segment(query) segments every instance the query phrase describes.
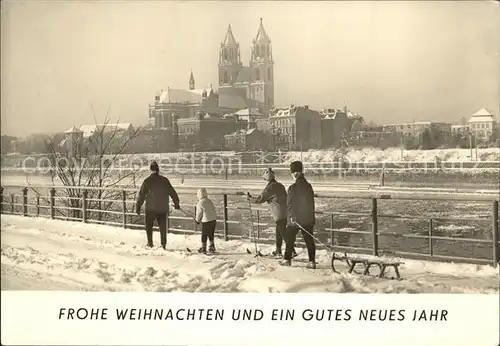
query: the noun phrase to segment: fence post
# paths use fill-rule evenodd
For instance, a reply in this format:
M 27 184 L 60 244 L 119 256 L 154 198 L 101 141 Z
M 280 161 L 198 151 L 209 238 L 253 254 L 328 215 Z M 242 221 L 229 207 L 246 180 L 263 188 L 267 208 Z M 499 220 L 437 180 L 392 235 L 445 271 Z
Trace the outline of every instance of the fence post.
M 373 245 L 372 243 L 373 249 L 373 254 L 374 256 L 378 256 L 378 227 L 377 206 L 377 200 L 376 198 L 372 198 L 372 239 Z
M 332 213 L 330 216 L 330 229 L 331 227 L 330 236 L 330 245 L 333 246 L 334 246 L 334 230 L 333 232 L 334 226 L 334 216 Z
M 40 214 L 40 197 L 38 193 L 37 192 L 36 201 L 36 216 L 38 217 Z
M 28 214 L 28 188 L 26 187 L 22 189 L 23 197 L 23 216 L 25 216 L 25 218 Z
M 258 210 L 256 211 L 257 223 L 257 239 L 260 239 L 260 210 Z
M 55 218 L 55 192 L 56 192 L 55 188 L 51 188 L 50 191 L 50 218 L 53 219 Z
M 0 187 L 0 214 L 3 213 L 3 194 L 4 188 L 2 187 Z
M 224 232 L 224 240 L 226 241 L 230 240 L 228 238 L 228 208 L 227 203 L 228 205 L 227 198 L 227 194 L 223 194 L 223 214 Z
M 498 215 L 499 211 L 499 202 L 494 200 L 493 205 L 492 212 L 493 234 L 492 239 L 493 237 L 493 261 L 495 266 L 497 266 L 500 262 L 500 247 L 498 243 L 499 239 Z
M 14 214 L 15 212 L 15 194 L 13 193 L 11 193 L 11 203 L 10 201 L 11 209 L 11 213 Z
M 102 221 L 102 215 L 103 217 L 102 208 L 102 195 L 103 191 L 102 188 L 99 188 L 97 198 L 98 196 L 98 204 L 97 202 L 98 208 L 97 208 L 98 210 L 97 215 L 98 221 Z
M 127 194 L 125 190 L 122 190 L 122 218 L 123 228 L 127 229 L 127 203 L 126 205 Z
M 429 242 L 429 252 L 430 256 L 433 256 L 433 220 L 432 218 L 430 219 L 429 220 L 428 238 Z
M 88 205 L 87 201 L 88 195 L 88 191 L 86 190 L 84 190 L 82 194 L 82 219 L 83 223 L 87 223 L 87 209 Z

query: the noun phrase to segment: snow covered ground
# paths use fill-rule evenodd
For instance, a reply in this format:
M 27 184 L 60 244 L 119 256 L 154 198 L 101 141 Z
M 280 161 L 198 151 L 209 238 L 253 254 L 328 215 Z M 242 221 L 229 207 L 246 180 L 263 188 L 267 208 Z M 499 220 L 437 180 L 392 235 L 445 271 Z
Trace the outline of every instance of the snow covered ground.
M 293 267 L 280 267 L 275 259 L 267 258 L 258 259 L 244 253 L 247 247 L 252 249 L 254 245 L 240 241 L 216 241 L 220 255 L 210 257 L 185 252 L 186 245 L 195 251 L 199 245 L 199 235 L 187 236 L 170 234 L 168 238 L 168 250 L 155 249 L 149 250 L 144 248 L 145 237 L 144 232 L 111 227 L 45 219 L 27 218 L 19 216 L 1 215 L 1 282 L 3 290 L 71 290 L 114 291 L 172 291 L 205 292 L 367 292 L 393 293 L 448 292 L 466 293 L 471 292 L 494 293 L 499 291 L 499 278 L 498 269 L 487 266 L 426 262 L 405 260 L 405 264 L 401 267 L 402 280 L 383 279 L 347 274 L 333 274 L 329 264 L 329 254 L 325 251 L 318 251 L 318 270 L 312 271 L 305 269 L 306 255 L 301 251 Z M 261 245 L 261 251 L 265 253 L 272 249 L 267 245 Z M 155 233 L 155 243 L 159 242 L 159 235 Z

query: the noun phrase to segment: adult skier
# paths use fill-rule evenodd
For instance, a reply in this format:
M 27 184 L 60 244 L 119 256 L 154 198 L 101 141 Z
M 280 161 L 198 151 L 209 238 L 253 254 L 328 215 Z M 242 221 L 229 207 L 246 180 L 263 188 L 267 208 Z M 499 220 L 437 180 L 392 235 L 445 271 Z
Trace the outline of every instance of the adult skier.
M 272 255 L 278 257 L 282 257 L 282 249 L 283 239 L 286 243 L 285 235 L 287 220 L 287 193 L 285 187 L 276 180 L 274 171 L 270 168 L 269 168 L 264 172 L 263 177 L 267 182 L 267 184 L 260 196 L 253 197 L 248 191 L 247 195 L 249 201 L 256 204 L 268 203 L 269 205 L 272 216 L 276 224 L 276 232 L 275 236 L 276 244 L 275 251 L 273 251 Z M 292 254 L 295 258 L 296 254 L 294 247 L 292 242 Z
M 163 176 L 159 174 L 159 167 L 157 162 L 153 161 L 150 166 L 151 175 L 144 180 L 142 184 L 137 198 L 136 209 L 137 214 L 140 215 L 142 206 L 145 201 L 145 223 L 148 247 L 153 247 L 153 228 L 155 219 L 159 226 L 162 248 L 166 250 L 167 236 L 167 222 L 169 211 L 169 197 L 173 200 L 175 209 L 180 209 L 180 203 L 178 195 L 167 177 Z
M 316 251 L 315 242 L 313 236 L 315 221 L 315 209 L 314 192 L 311 185 L 306 179 L 303 172 L 303 165 L 301 161 L 295 161 L 290 164 L 290 171 L 295 181 L 288 189 L 287 207 L 288 213 L 288 222 L 286 230 L 286 247 L 284 257 L 280 264 L 287 266 L 291 265 L 293 246 L 295 242 L 298 231 L 301 231 L 307 249 L 309 262 L 307 268 L 316 269 L 315 256 Z

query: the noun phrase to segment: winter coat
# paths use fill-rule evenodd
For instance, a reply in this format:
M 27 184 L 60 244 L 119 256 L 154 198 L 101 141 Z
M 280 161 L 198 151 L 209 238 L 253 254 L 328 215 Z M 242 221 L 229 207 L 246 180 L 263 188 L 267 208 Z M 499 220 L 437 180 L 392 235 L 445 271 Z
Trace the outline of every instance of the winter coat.
M 275 222 L 287 218 L 287 193 L 285 187 L 280 183 L 273 179 L 272 178 L 266 186 L 260 196 L 252 198 L 252 202 L 258 204 L 264 203 L 268 203 L 269 205 L 272 216 Z
M 212 200 L 208 198 L 207 192 L 205 188 L 198 189 L 197 195 L 199 200 L 196 207 L 196 216 L 195 218 L 198 223 L 201 222 L 205 223 L 208 222 L 213 221 L 217 219 L 216 210 Z
M 161 213 L 165 213 L 169 211 L 170 196 L 175 204 L 173 205 L 179 206 L 179 197 L 169 180 L 169 179 L 156 173 L 152 173 L 149 177 L 145 179 L 141 186 L 137 200 L 136 207 L 137 214 L 139 213 L 144 202 L 145 202 L 145 212 Z
M 292 225 L 291 221 L 292 219 L 303 227 L 312 227 L 315 223 L 315 209 L 314 192 L 311 184 L 307 181 L 303 175 L 301 175 L 296 180 L 288 189 L 287 208 L 288 206 L 288 224 Z

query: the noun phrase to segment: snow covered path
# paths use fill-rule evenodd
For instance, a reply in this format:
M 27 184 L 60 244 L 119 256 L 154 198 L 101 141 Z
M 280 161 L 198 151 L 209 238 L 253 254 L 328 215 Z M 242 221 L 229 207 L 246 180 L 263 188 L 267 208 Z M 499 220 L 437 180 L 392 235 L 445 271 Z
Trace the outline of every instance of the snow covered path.
M 74 290 L 115 291 L 176 291 L 199 292 L 385 292 L 389 293 L 450 292 L 473 292 L 494 293 L 499 291 L 499 270 L 488 266 L 445 264 L 405 260 L 406 264 L 400 268 L 403 280 L 392 280 L 346 274 L 333 274 L 329 265 L 329 253 L 321 250 L 318 255 L 318 269 L 314 271 L 305 269 L 306 255 L 302 252 L 292 267 L 280 267 L 274 259 L 266 258 L 257 259 L 244 253 L 249 244 L 241 241 L 217 242 L 220 255 L 212 257 L 186 253 L 185 246 L 195 249 L 199 246 L 199 236 L 168 235 L 168 251 L 158 249 L 148 250 L 144 248 L 145 237 L 143 232 L 112 227 L 53 220 L 1 215 L 1 282 L 3 290 Z M 266 253 L 272 249 L 267 245 L 262 245 L 261 250 Z M 159 240 L 159 234 L 155 234 L 156 245 Z

